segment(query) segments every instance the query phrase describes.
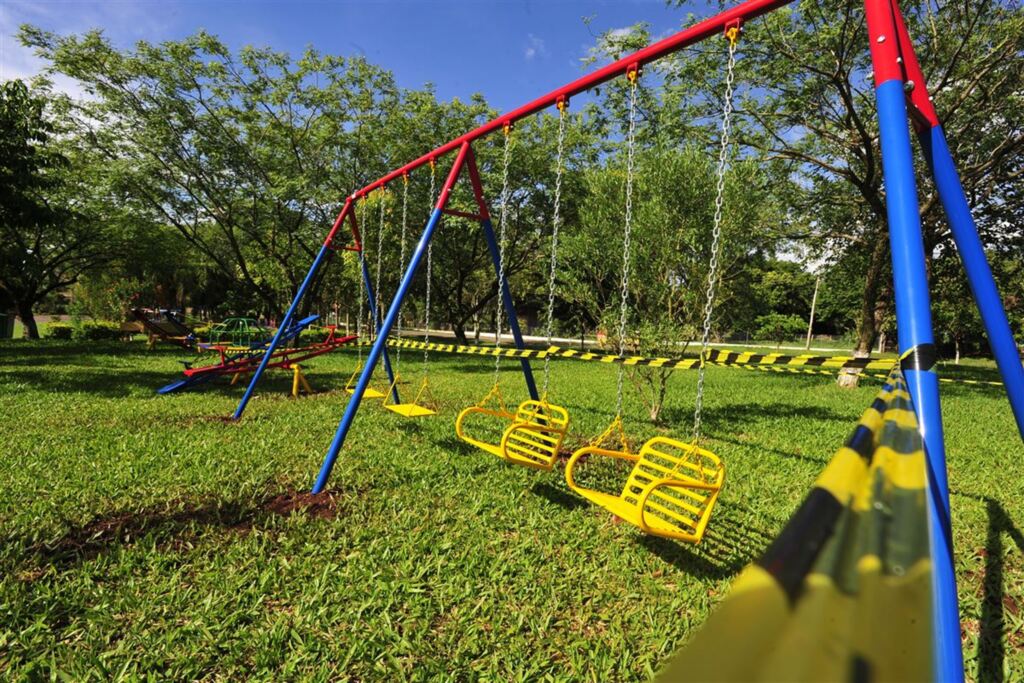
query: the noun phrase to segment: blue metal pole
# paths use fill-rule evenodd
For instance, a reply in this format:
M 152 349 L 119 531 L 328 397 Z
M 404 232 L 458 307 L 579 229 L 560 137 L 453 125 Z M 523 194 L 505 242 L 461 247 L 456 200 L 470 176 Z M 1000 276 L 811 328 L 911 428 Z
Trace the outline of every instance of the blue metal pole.
M 521 350 L 525 347 L 508 283 L 507 278 L 502 283 L 500 295 L 509 321 L 509 326 L 513 336 L 516 348 Z M 495 269 L 496 274 L 500 280 L 501 264 L 501 257 L 491 220 L 486 218 L 480 222 Z M 530 397 L 535 401 L 540 400 L 529 360 L 525 357 L 520 359 L 524 377 Z M 500 345 L 500 340 L 496 340 L 496 345 Z
M 415 250 L 386 316 L 382 323 L 354 391 L 350 399 L 325 458 L 312 491 L 315 495 L 322 492 L 328 481 L 335 462 L 356 414 L 370 379 L 374 367 L 383 353 L 389 333 L 395 322 L 403 301 L 412 285 L 415 274 L 441 216 L 441 206 L 434 209 L 430 216 L 423 234 Z M 364 263 L 364 277 L 368 276 Z M 461 165 L 461 159 L 456 163 Z
M 308 289 L 321 265 L 331 250 L 326 242 L 319 251 L 311 267 L 296 293 L 270 344 L 267 348 L 262 359 L 233 415 L 234 420 L 240 419 L 264 371 L 280 341 L 282 335 L 289 325 L 300 302 Z
M 362 251 L 359 251 L 359 259 L 366 292 L 369 302 L 369 307 L 374 324 L 380 338 L 378 312 L 375 301 L 375 294 L 372 288 L 370 276 Z M 386 347 L 383 349 L 383 361 L 386 373 L 389 379 L 389 382 L 392 387 L 392 400 L 397 404 L 401 402 L 399 396 L 398 390 L 390 360 Z M 367 365 L 371 365 L 368 360 Z
M 876 91 L 890 242 L 891 246 L 899 347 L 901 354 L 913 350 L 928 351 L 934 345 L 928 285 L 904 89 L 901 79 L 889 79 L 877 85 Z M 905 373 L 926 449 L 929 479 L 929 527 L 932 549 L 934 610 L 933 631 L 935 644 L 934 679 L 946 681 L 963 680 L 963 672 L 958 605 L 952 550 L 947 473 L 937 376 L 931 367 L 907 369 Z
M 981 242 L 941 125 L 919 132 L 918 136 L 926 160 L 930 168 L 976 303 L 986 330 L 990 346 L 999 368 L 1019 432 L 1024 440 L 1024 370 L 1002 301 Z

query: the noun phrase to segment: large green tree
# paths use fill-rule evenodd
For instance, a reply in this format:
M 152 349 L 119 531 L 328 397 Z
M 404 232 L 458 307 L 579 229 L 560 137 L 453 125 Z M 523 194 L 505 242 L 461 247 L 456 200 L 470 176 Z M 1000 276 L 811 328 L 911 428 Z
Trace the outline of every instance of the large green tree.
M 801 240 L 832 261 L 851 258 L 860 265 L 858 281 L 849 283 L 861 292 L 857 321 L 857 350 L 867 352 L 891 307 L 885 203 L 868 43 L 861 0 L 822 0 L 776 11 L 745 27 L 737 68 L 740 95 L 738 140 L 754 155 L 787 163 L 794 183 L 779 188 L 809 228 Z M 1019 193 L 1007 192 L 1018 182 L 1021 151 L 1024 147 L 1024 108 L 1020 88 L 1024 71 L 1024 17 L 1015 4 L 978 0 L 942 4 L 928 0 L 906 0 L 901 7 L 961 172 L 967 194 L 978 208 L 992 209 L 1008 201 L 1019 205 Z M 668 89 L 660 130 L 671 136 L 694 133 L 694 122 L 712 121 L 723 96 L 723 42 L 711 40 L 664 62 L 661 67 Z M 952 250 L 938 251 L 950 239 L 933 185 L 919 183 L 927 253 L 951 255 Z M 989 244 L 1000 240 L 1008 225 L 998 221 L 982 221 L 982 237 Z M 705 126 L 704 135 L 712 135 L 713 126 Z
M 72 138 L 60 139 L 47 111 L 48 96 L 45 91 L 32 91 L 23 81 L 11 80 L 0 85 L 0 287 L 13 302 L 30 339 L 39 337 L 33 309 L 50 294 L 73 285 L 83 272 L 104 260 L 106 224 L 94 220 L 93 203 L 96 197 L 97 179 L 90 171 L 96 170 Z

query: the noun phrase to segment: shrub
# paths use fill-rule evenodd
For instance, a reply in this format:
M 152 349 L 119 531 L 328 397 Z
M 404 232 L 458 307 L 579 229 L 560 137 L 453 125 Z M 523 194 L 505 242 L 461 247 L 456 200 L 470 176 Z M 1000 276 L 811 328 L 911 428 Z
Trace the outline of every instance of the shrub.
M 75 328 L 72 337 L 77 340 L 97 341 L 104 340 L 118 340 L 121 336 L 120 324 L 106 321 L 89 321 Z
M 55 322 L 47 325 L 44 331 L 43 336 L 48 339 L 68 340 L 72 339 L 75 327 L 68 323 Z
M 329 330 L 324 327 L 314 327 L 302 331 L 299 336 L 298 343 L 303 346 L 313 344 L 321 343 L 326 340 L 329 335 Z M 338 334 L 343 336 L 343 330 Z
M 211 324 L 202 325 L 193 327 L 194 333 L 198 341 L 208 341 L 210 337 L 210 333 L 212 328 Z

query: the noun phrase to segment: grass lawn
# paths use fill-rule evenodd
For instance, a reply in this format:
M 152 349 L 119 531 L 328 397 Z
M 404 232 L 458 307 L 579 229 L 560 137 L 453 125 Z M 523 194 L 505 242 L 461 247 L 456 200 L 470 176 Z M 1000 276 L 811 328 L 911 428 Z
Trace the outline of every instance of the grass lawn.
M 307 373 L 314 388 L 334 390 L 295 401 L 286 395 L 291 380 L 281 372 L 264 384 L 241 424 L 225 423 L 243 388 L 222 385 L 160 398 L 153 390 L 174 378 L 186 353 L 168 348 L 146 353 L 142 344 L 13 343 L 0 343 L 0 407 L 4 453 L 0 468 L 0 678 L 116 679 L 152 672 L 157 678 L 415 680 L 646 680 L 707 616 L 743 566 L 759 554 L 784 524 L 880 386 L 872 380 L 855 390 L 840 390 L 827 378 L 710 368 L 705 423 L 710 445 L 728 464 L 726 485 L 704 544 L 694 547 L 646 538 L 571 495 L 560 472 L 540 473 L 507 466 L 457 441 L 453 427 L 456 411 L 480 398 L 492 383 L 493 361 L 482 357 L 436 356 L 432 388 L 445 409 L 439 417 L 410 422 L 366 401 L 335 468 L 328 501 L 288 514 L 311 484 L 347 400 L 341 388 L 357 362 L 350 349 L 316 360 Z M 1019 681 L 1024 675 L 1024 451 L 1000 389 L 943 386 L 965 658 L 970 679 Z M 615 371 L 606 365 L 553 361 L 552 394 L 572 414 L 570 448 L 602 430 L 614 409 Z M 673 375 L 664 431 L 685 438 L 689 433 L 696 372 Z M 631 393 L 625 411 L 636 438 L 658 434 Z M 511 398 L 523 398 L 514 365 L 506 361 L 504 383 Z M 402 360 L 414 382 L 421 356 L 407 351 Z

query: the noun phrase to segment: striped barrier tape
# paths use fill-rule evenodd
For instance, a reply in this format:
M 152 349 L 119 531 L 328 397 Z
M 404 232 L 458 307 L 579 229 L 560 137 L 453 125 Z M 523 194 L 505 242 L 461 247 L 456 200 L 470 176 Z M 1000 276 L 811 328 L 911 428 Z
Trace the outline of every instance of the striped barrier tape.
M 716 350 L 709 351 L 707 362 L 720 367 L 735 367 L 753 371 L 834 376 L 846 370 L 861 370 L 861 376 L 884 380 L 889 375 L 867 372 L 873 370 L 889 371 L 899 362 L 895 359 L 855 358 L 851 356 L 829 356 L 770 354 Z M 700 358 L 678 358 L 626 356 L 552 346 L 547 349 L 522 349 L 488 346 L 430 343 L 419 341 L 389 339 L 388 346 L 400 348 L 480 356 L 543 359 L 548 357 L 633 366 L 659 367 L 674 370 L 686 370 L 700 367 Z M 939 382 L 980 386 L 1003 386 L 1003 382 L 940 377 Z M 366 347 L 373 342 L 360 342 Z
M 926 499 L 926 459 L 916 417 L 901 371 L 896 367 L 850 437 L 820 475 L 808 496 L 760 559 L 747 567 L 735 581 L 731 590 L 706 623 L 673 658 L 658 680 L 780 680 L 803 681 L 838 680 L 932 680 L 931 566 Z M 704 542 L 715 542 L 710 531 Z

